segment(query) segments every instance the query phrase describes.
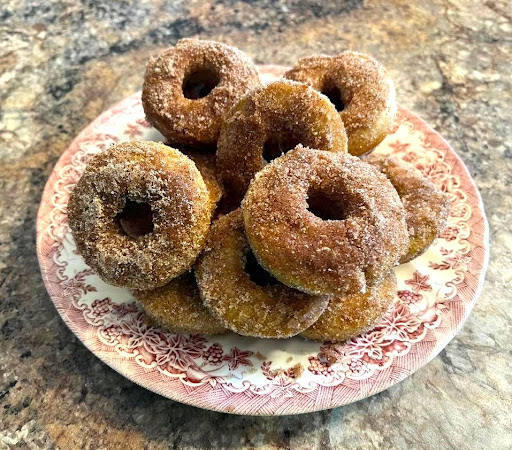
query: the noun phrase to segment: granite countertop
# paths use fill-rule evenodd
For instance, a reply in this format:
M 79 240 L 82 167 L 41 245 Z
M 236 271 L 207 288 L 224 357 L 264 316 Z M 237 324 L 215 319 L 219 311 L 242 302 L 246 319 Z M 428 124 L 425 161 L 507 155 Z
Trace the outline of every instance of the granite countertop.
M 463 0 L 408 1 L 368 0 L 240 1 L 234 0 L 142 1 L 4 0 L 0 12 L 0 448 L 149 448 L 320 448 L 484 448 L 503 449 L 512 447 L 512 320 L 510 310 L 512 270 L 512 197 L 508 191 L 512 181 L 512 17 L 508 0 L 491 1 Z M 41 280 L 35 250 L 35 218 L 43 186 L 56 161 L 77 133 L 104 109 L 140 88 L 146 60 L 160 49 L 190 35 L 214 39 L 241 47 L 258 63 L 292 64 L 297 58 L 319 52 L 336 53 L 348 47 L 370 53 L 383 62 L 394 77 L 400 103 L 413 110 L 440 131 L 462 157 L 480 189 L 490 223 L 491 247 L 490 264 L 483 292 L 463 330 L 432 362 L 399 384 L 371 398 L 334 410 L 289 417 L 240 417 L 211 412 L 172 402 L 135 385 L 102 363 L 75 338 L 57 314 Z

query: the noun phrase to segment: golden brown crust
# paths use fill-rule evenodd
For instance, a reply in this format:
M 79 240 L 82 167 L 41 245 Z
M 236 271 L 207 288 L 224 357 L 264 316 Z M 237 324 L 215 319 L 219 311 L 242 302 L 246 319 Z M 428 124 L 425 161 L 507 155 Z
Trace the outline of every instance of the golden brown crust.
M 265 158 L 265 148 L 274 147 L 271 151 L 279 153 L 295 147 L 298 143 L 322 150 L 347 153 L 347 139 L 342 122 L 334 107 L 327 98 L 306 85 L 287 80 L 280 80 L 252 90 L 233 107 L 225 118 L 218 141 L 217 160 L 219 170 L 226 188 L 241 199 L 246 191 L 252 178 L 267 162 Z
M 441 233 L 446 225 L 450 207 L 448 196 L 441 191 L 430 181 L 411 165 L 392 156 L 384 156 L 372 154 L 365 160 L 386 175 L 397 191 L 404 205 L 409 236 L 409 246 L 407 252 L 400 258 L 400 263 L 405 263 L 421 255 Z
M 306 292 L 318 294 L 332 294 L 365 292 L 366 287 L 380 281 L 397 262 L 406 249 L 408 242 L 404 208 L 395 190 L 387 178 L 372 167 L 359 159 L 347 154 L 318 151 L 299 146 L 261 170 L 253 180 L 242 203 L 246 233 L 254 254 L 263 266 L 284 284 Z M 327 198 L 327 206 L 341 214 L 343 220 L 324 220 L 309 211 L 311 200 L 320 195 Z
M 223 333 L 227 331 L 222 325 L 207 309 L 202 303 L 194 276 L 190 271 L 172 280 L 166 286 L 147 291 L 133 291 L 134 296 L 144 309 L 147 314 L 156 324 L 176 333 L 206 334 L 213 335 Z
M 239 209 L 227 215 L 219 218 L 212 226 L 207 245 L 196 266 L 195 272 L 202 298 L 205 304 L 221 321 L 226 327 L 239 334 L 267 338 L 286 338 L 297 334 L 309 327 L 323 312 L 328 302 L 328 297 L 312 296 L 289 288 L 274 280 L 268 285 L 256 284 L 244 269 L 250 248 L 244 233 L 242 214 Z
M 211 211 L 209 196 L 202 177 L 192 161 L 178 151 L 157 142 L 128 142 L 113 147 L 106 151 L 93 157 L 71 195 L 68 205 L 68 221 L 78 248 L 87 263 L 109 284 L 136 289 L 151 289 L 165 284 L 171 279 L 180 275 L 189 269 L 202 248 L 210 225 Z M 118 219 L 128 200 L 147 204 L 151 207 L 153 230 L 137 237 L 130 237 Z
M 216 168 L 216 159 L 214 154 L 209 153 L 205 153 L 200 150 L 188 148 L 180 148 L 179 150 L 193 161 L 201 174 L 209 194 L 212 205 L 212 211 L 215 211 L 224 194 L 224 190 Z
M 331 298 L 328 307 L 315 323 L 300 335 L 313 340 L 336 342 L 341 342 L 371 330 L 381 319 L 393 302 L 397 288 L 396 277 L 392 271 L 380 282 L 372 286 L 364 293 L 348 294 Z
M 321 55 L 300 59 L 292 69 L 285 73 L 285 78 L 309 84 L 315 89 L 321 92 L 333 92 L 336 88 L 344 106 L 340 114 L 344 124 L 348 138 L 348 150 L 350 154 L 359 156 L 374 149 L 390 132 L 396 119 L 396 95 L 393 82 L 384 67 L 370 56 L 359 52 L 346 51 L 336 56 Z
M 148 121 L 170 140 L 171 145 L 187 145 L 194 146 L 207 145 L 212 146 L 216 143 L 223 117 L 232 105 L 251 88 L 260 84 L 256 68 L 244 53 L 233 47 L 217 42 L 194 39 L 182 39 L 173 47 L 168 49 L 158 56 L 150 59 L 147 65 L 142 94 L 143 107 Z M 217 78 L 212 84 L 213 88 L 209 94 L 201 98 L 187 98 L 184 94 L 184 84 L 190 75 L 206 73 Z

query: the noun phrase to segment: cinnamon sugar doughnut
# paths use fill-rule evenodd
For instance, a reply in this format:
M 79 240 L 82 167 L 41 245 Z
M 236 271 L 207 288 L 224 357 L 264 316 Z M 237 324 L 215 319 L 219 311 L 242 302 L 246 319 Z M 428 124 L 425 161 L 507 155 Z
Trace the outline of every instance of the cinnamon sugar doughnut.
M 211 202 L 212 210 L 215 211 L 220 201 L 224 194 L 224 190 L 216 168 L 216 159 L 214 154 L 201 152 L 200 150 L 188 148 L 180 148 L 179 150 L 193 161 L 201 174 L 209 194 Z
M 172 145 L 201 145 L 214 146 L 217 140 L 223 117 L 232 105 L 251 88 L 260 84 L 256 68 L 244 53 L 233 47 L 217 42 L 194 39 L 182 39 L 173 47 L 168 49 L 158 56 L 150 59 L 147 65 L 142 94 L 142 101 L 147 120 L 167 138 Z
M 210 225 L 211 211 L 208 193 L 202 177 L 192 161 L 178 151 L 156 142 L 126 142 L 93 157 L 71 195 L 68 204 L 68 221 L 78 249 L 87 264 L 91 266 L 104 281 L 110 284 L 135 289 L 151 289 L 165 284 L 171 279 L 180 275 L 189 269 L 202 248 Z
M 254 175 L 268 162 L 299 144 L 329 151 L 346 153 L 347 139 L 342 122 L 334 107 L 327 98 L 304 84 L 286 80 L 280 80 L 257 88 L 251 91 L 232 108 L 226 117 L 219 138 L 217 152 L 218 169 L 228 190 L 241 199 Z
M 322 341 L 341 342 L 371 330 L 381 319 L 393 302 L 397 288 L 396 276 L 392 271 L 380 282 L 368 288 L 365 293 L 347 294 L 331 298 L 328 307 L 315 323 L 300 335 L 310 339 Z
M 328 296 L 312 296 L 292 289 L 280 283 L 263 270 L 255 261 L 244 233 L 242 214 L 239 209 L 213 222 L 207 245 L 197 264 L 195 272 L 202 298 L 205 304 L 220 320 L 224 326 L 241 335 L 269 338 L 286 338 L 297 334 L 309 327 L 323 312 L 328 302 Z
M 211 335 L 220 334 L 227 331 L 222 325 L 206 308 L 202 303 L 194 276 L 192 272 L 188 272 L 172 280 L 164 286 L 148 291 L 137 290 L 132 293 L 144 309 L 146 313 L 156 324 L 176 333 L 207 334 Z
M 398 261 L 401 255 L 405 253 L 408 241 L 404 208 L 395 190 L 387 178 L 370 165 L 351 155 L 313 150 L 299 146 L 268 165 L 255 176 L 242 203 L 246 233 L 253 251 L 259 262 L 280 281 L 289 286 L 313 294 L 332 294 L 365 292 L 367 287 L 381 280 Z
M 324 55 L 314 56 L 300 59 L 292 69 L 285 73 L 285 78 L 306 83 L 329 97 L 338 110 L 345 127 L 348 138 L 348 153 L 359 156 L 374 149 L 390 132 L 396 119 L 396 95 L 394 85 L 389 75 L 383 66 L 370 56 L 359 52 L 346 51 L 332 57 Z
M 450 208 L 450 203 L 448 197 L 411 165 L 392 156 L 384 156 L 372 154 L 365 160 L 386 175 L 397 191 L 404 205 L 409 236 L 409 246 L 407 252 L 400 258 L 400 263 L 408 262 L 425 252 L 432 243 L 442 232 L 446 224 Z

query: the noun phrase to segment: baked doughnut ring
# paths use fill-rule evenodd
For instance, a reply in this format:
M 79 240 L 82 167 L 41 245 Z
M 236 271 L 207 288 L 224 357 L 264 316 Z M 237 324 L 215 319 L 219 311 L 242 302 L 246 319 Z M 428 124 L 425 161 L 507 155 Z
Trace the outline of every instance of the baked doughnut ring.
M 269 338 L 286 338 L 298 334 L 314 323 L 327 306 L 329 298 L 325 296 L 313 296 L 291 289 L 274 279 L 259 266 L 250 252 L 250 248 L 244 233 L 242 214 L 239 209 L 223 217 L 213 223 L 206 248 L 200 257 L 195 267 L 195 273 L 202 299 L 211 312 L 218 317 L 224 326 L 241 335 Z
M 170 280 L 189 270 L 204 244 L 210 223 L 211 209 L 208 192 L 201 176 L 192 161 L 178 151 L 156 142 L 128 142 L 113 147 L 106 151 L 93 157 L 71 195 L 68 204 L 68 221 L 78 249 L 87 264 L 91 266 L 104 281 L 110 284 L 135 289 L 151 289 L 165 284 Z
M 359 156 L 374 149 L 390 132 L 396 120 L 396 95 L 394 85 L 392 80 L 383 66 L 370 56 L 359 52 L 347 51 L 332 57 L 324 55 L 314 56 L 300 59 L 292 69 L 285 73 L 285 78 L 306 83 L 329 97 L 338 110 L 345 127 L 348 138 L 348 152 L 353 155 Z
M 322 150 L 347 153 L 347 139 L 342 122 L 334 107 L 327 98 L 304 84 L 282 79 L 257 88 L 251 91 L 230 110 L 221 129 L 217 151 L 217 164 L 227 190 L 241 199 L 246 191 L 252 178 L 268 162 L 299 144 Z
M 398 193 L 404 205 L 409 236 L 409 246 L 407 252 L 400 258 L 400 263 L 408 262 L 425 252 L 432 243 L 441 233 L 445 228 L 450 208 L 449 197 L 441 191 L 430 181 L 411 165 L 395 157 L 372 154 L 365 160 L 386 175 Z
M 224 190 L 216 168 L 216 159 L 214 154 L 201 152 L 202 151 L 190 148 L 180 148 L 179 150 L 193 161 L 201 174 L 210 196 L 212 211 L 215 211 L 224 194 Z
M 260 84 L 256 68 L 247 56 L 236 48 L 217 42 L 194 39 L 182 39 L 173 47 L 168 49 L 158 56 L 150 59 L 147 65 L 142 92 L 142 101 L 147 120 L 170 141 L 171 145 L 205 146 L 214 146 L 217 140 L 223 117 L 233 104 L 251 88 Z
M 255 176 L 242 203 L 246 233 L 254 254 L 263 267 L 288 286 L 313 294 L 365 293 L 367 287 L 380 281 L 398 261 L 407 248 L 408 239 L 404 208 L 395 190 L 387 178 L 370 165 L 351 155 L 313 150 L 299 146 L 267 166 Z
M 379 321 L 386 312 L 393 302 L 397 289 L 396 277 L 391 270 L 382 281 L 368 288 L 365 293 L 348 294 L 331 298 L 328 307 L 316 322 L 300 335 L 310 339 L 322 341 L 341 342 L 371 330 Z
M 202 303 L 194 276 L 192 272 L 188 272 L 172 280 L 164 286 L 148 291 L 137 290 L 132 293 L 144 309 L 146 313 L 156 324 L 176 333 L 204 334 L 215 335 L 227 331 L 217 319 L 207 309 Z

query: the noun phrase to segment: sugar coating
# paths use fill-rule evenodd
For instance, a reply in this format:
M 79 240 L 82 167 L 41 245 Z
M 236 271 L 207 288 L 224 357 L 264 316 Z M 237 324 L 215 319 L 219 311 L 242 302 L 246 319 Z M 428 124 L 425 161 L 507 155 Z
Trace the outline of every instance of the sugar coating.
M 253 176 L 267 164 L 262 155 L 265 143 L 270 137 L 275 136 L 284 141 L 290 143 L 292 148 L 299 144 L 322 150 L 347 153 L 347 138 L 343 124 L 335 108 L 326 97 L 305 84 L 287 80 L 280 80 L 253 89 L 230 110 L 222 126 L 217 149 L 217 163 L 224 183 L 228 189 L 241 199 L 246 191 Z
M 212 208 L 212 212 L 216 210 L 217 206 L 224 194 L 224 190 L 216 167 L 216 159 L 214 154 L 203 152 L 199 150 L 185 147 L 181 147 L 179 150 L 193 161 L 201 174 L 209 194 Z
M 450 202 L 448 196 L 441 191 L 430 181 L 411 165 L 392 156 L 384 156 L 372 154 L 365 160 L 375 167 L 388 178 L 397 191 L 404 205 L 409 236 L 409 246 L 407 252 L 400 258 L 400 263 L 408 262 L 420 255 L 426 250 L 445 228 L 450 208 Z
M 393 82 L 386 70 L 380 63 L 368 55 L 352 51 L 345 51 L 336 56 L 319 55 L 300 59 L 291 70 L 285 73 L 284 77 L 311 85 L 314 89 L 325 92 L 335 87 L 339 89 L 344 108 L 339 114 L 344 124 L 348 138 L 348 153 L 358 156 L 370 151 L 376 147 L 390 132 L 396 119 L 396 94 Z
M 255 255 L 263 266 L 284 284 L 309 293 L 318 294 L 363 293 L 367 287 L 381 280 L 398 261 L 405 252 L 408 244 L 408 237 L 404 208 L 396 191 L 387 178 L 370 165 L 351 155 L 315 150 L 299 146 L 293 150 L 269 164 L 255 176 L 242 203 L 246 234 Z M 308 210 L 308 196 L 316 193 L 327 195 L 343 208 L 345 218 L 341 220 L 323 220 Z
M 92 159 L 72 193 L 68 205 L 68 221 L 79 251 L 87 262 L 104 281 L 110 284 L 135 289 L 151 289 L 165 284 L 170 280 L 189 270 L 204 244 L 211 220 L 211 209 L 208 191 L 200 174 L 193 162 L 179 151 L 156 142 L 128 142 L 113 147 Z M 146 202 L 150 204 L 153 215 L 153 232 L 135 238 L 125 235 L 115 217 L 123 210 L 127 199 L 136 202 Z
M 313 340 L 336 342 L 341 342 L 371 330 L 381 319 L 393 302 L 397 288 L 396 276 L 390 272 L 381 282 L 369 287 L 365 293 L 347 294 L 331 298 L 328 307 L 315 323 L 300 335 Z
M 216 317 L 211 314 L 201 301 L 195 278 L 192 272 L 188 272 L 172 280 L 165 286 L 148 291 L 140 290 L 133 291 L 134 296 L 144 309 L 148 316 L 153 319 L 156 324 L 176 333 L 207 334 L 214 335 L 227 331 Z
M 260 84 L 259 77 L 255 66 L 245 54 L 236 48 L 217 42 L 194 39 L 180 39 L 176 46 L 166 50 L 157 57 L 152 57 L 147 64 L 142 93 L 142 101 L 147 120 L 170 140 L 171 145 L 208 145 L 213 146 L 217 141 L 223 117 L 235 102 L 251 88 Z M 183 81 L 191 74 L 203 70 L 210 70 L 218 76 L 220 80 L 216 87 L 205 97 L 198 99 L 187 99 L 183 93 Z
M 298 334 L 314 323 L 327 306 L 329 298 L 325 296 L 313 296 L 292 289 L 280 283 L 264 286 L 254 283 L 244 269 L 247 254 L 250 248 L 244 233 L 242 214 L 239 209 L 218 219 L 212 225 L 207 244 L 195 267 L 195 273 L 202 299 L 211 312 L 220 319 L 224 326 L 241 335 L 269 338 L 286 338 Z

